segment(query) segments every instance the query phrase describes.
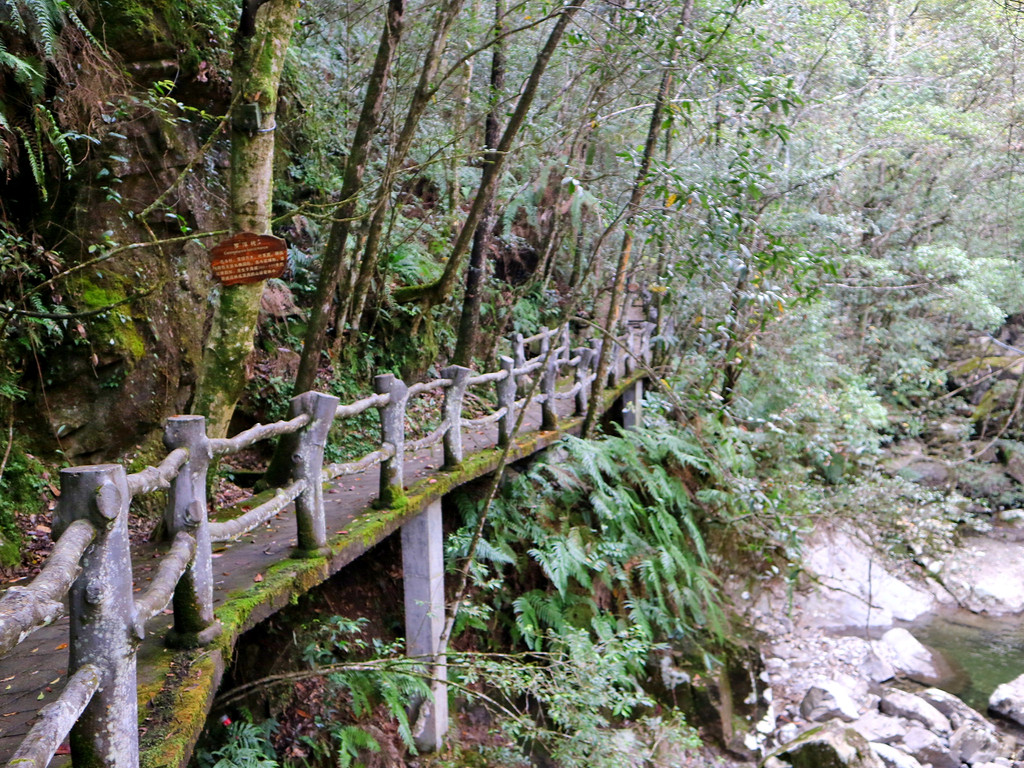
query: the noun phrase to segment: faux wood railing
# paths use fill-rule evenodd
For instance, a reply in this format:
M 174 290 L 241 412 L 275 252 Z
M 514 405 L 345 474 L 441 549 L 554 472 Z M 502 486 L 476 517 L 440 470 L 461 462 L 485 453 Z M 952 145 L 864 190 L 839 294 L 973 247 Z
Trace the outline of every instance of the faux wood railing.
M 119 463 L 62 469 L 60 498 L 52 528 L 57 543 L 39 575 L 29 585 L 9 588 L 0 599 L 0 656 L 9 653 L 32 632 L 64 615 L 63 598 L 68 597 L 70 659 L 67 682 L 57 700 L 40 709 L 37 720 L 8 764 L 9 768 L 44 768 L 70 733 L 72 758 L 76 768 L 99 766 L 137 767 L 139 759 L 136 647 L 145 635 L 147 621 L 173 605 L 173 624 L 166 641 L 176 647 L 205 646 L 221 632 L 213 610 L 212 543 L 238 539 L 294 504 L 298 537 L 294 557 L 314 557 L 327 551 L 323 490 L 324 483 L 380 465 L 379 505 L 395 508 L 404 500 L 404 454 L 442 442 L 445 467 L 455 468 L 463 461 L 463 429 L 497 423 L 499 446 L 512 440 L 519 410 L 540 403 L 543 430 L 557 428 L 556 400 L 574 400 L 576 414 L 585 413 L 591 393 L 600 341 L 571 350 L 568 326 L 512 340 L 513 357 L 500 357 L 501 370 L 479 374 L 458 365 L 445 368 L 438 379 L 409 386 L 390 373 L 375 377 L 373 394 L 347 405 L 328 394 L 309 392 L 293 398 L 287 420 L 253 427 L 229 439 L 208 438 L 202 416 L 177 416 L 167 419 L 164 441 L 169 453 L 161 463 L 130 475 Z M 210 461 L 279 436 L 291 458 L 289 478 L 270 500 L 227 522 L 209 521 L 206 482 Z M 159 490 L 169 492 L 164 521 L 174 540 L 160 562 L 150 588 L 135 597 L 127 523 L 133 498 Z M 332 423 L 375 408 L 380 412 L 381 445 L 357 461 L 324 465 L 324 450 Z M 613 344 L 609 384 L 632 372 L 635 360 L 649 357 L 651 324 L 642 324 Z M 443 389 L 440 425 L 424 438 L 406 441 L 406 411 L 412 397 Z M 470 387 L 494 384 L 497 406 L 491 414 L 475 419 L 463 418 L 465 396 Z M 518 397 L 521 378 L 540 374 L 539 392 L 529 400 Z M 558 391 L 557 381 L 571 371 L 573 384 Z

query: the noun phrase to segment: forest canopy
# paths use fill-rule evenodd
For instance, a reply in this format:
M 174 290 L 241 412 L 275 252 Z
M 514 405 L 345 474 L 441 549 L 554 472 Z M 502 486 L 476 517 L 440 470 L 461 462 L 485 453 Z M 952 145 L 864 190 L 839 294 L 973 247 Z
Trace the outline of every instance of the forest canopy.
M 436 365 L 490 361 L 504 335 L 566 320 L 603 327 L 636 318 L 655 319 L 666 381 L 680 381 L 689 405 L 755 423 L 800 423 L 823 455 L 861 451 L 875 439 L 883 403 L 917 406 L 941 393 L 966 344 L 994 332 L 1022 310 L 1016 177 L 1022 144 L 1017 90 L 1018 13 L 997 3 L 746 0 L 551 3 L 460 0 L 227 4 L 169 0 L 156 4 L 2 0 L 0 16 L 0 416 L 6 435 L 24 434 L 17 456 L 29 451 L 76 463 L 103 460 L 157 439 L 161 419 L 174 412 L 204 412 L 220 434 L 265 415 L 290 394 L 314 387 L 345 393 L 380 370 L 418 377 Z M 237 230 L 281 236 L 290 253 L 284 279 L 237 290 L 219 285 L 210 274 L 208 250 Z

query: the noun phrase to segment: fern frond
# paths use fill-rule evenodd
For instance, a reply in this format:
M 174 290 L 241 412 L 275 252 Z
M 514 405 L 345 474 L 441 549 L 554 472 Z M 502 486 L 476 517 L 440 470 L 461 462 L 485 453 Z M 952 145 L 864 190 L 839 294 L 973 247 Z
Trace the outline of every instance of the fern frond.
M 10 53 L 6 48 L 0 39 L 0 68 L 4 68 L 11 72 L 11 74 L 16 82 L 22 85 L 29 85 L 42 79 L 42 73 L 27 60 Z
M 110 56 L 105 47 L 91 32 L 71 6 L 64 0 L 60 0 L 57 4 L 66 20 L 70 21 L 73 26 L 98 50 L 103 57 L 109 60 Z
M 30 137 L 24 130 L 19 127 L 15 126 L 14 131 L 19 135 L 25 148 L 31 171 L 38 190 L 43 201 L 49 199 L 45 185 L 44 166 L 44 162 L 41 149 L 34 137 Z
M 61 20 L 59 6 L 51 0 L 24 0 L 25 7 L 29 10 L 38 40 L 39 46 L 45 58 L 51 61 L 56 57 L 58 29 Z
M 58 130 L 56 118 L 43 104 L 34 104 L 34 114 L 37 130 L 41 134 L 46 135 L 54 149 L 64 168 L 65 176 L 70 178 L 74 169 L 74 165 L 71 150 L 64 135 Z
M 368 732 L 356 726 L 348 725 L 331 729 L 331 735 L 334 740 L 338 756 L 338 768 L 349 768 L 358 756 L 360 751 L 380 752 L 381 748 L 380 744 Z
M 507 542 L 497 546 L 492 544 L 485 539 L 481 539 L 478 543 L 476 555 L 481 560 L 507 565 L 512 565 L 515 561 L 514 555 L 509 548 Z
M 537 604 L 544 594 L 537 590 L 533 590 L 523 594 L 512 603 L 516 616 L 516 628 L 529 649 L 538 651 L 541 646 L 541 627 L 537 611 Z
M 26 34 L 26 27 L 24 19 L 21 14 L 20 8 L 15 0 L 0 0 L 0 8 L 6 9 L 8 17 L 7 22 L 11 25 L 15 32 L 23 35 Z

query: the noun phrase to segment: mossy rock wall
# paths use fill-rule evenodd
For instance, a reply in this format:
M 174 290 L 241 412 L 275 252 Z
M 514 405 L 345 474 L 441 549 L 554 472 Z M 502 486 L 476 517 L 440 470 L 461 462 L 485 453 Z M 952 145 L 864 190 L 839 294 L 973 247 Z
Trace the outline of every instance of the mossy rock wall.
M 166 102 L 164 111 L 139 106 L 105 112 L 106 125 L 97 132 L 100 142 L 79 172 L 64 223 L 69 233 L 61 247 L 68 266 L 88 262 L 112 243 L 121 245 L 179 238 L 178 242 L 128 251 L 77 272 L 66 286 L 66 305 L 75 312 L 91 312 L 116 304 L 109 312 L 83 318 L 63 346 L 49 351 L 40 366 L 42 372 L 18 415 L 29 431 L 54 437 L 52 448 L 58 448 L 75 464 L 104 462 L 153 437 L 167 416 L 188 411 L 216 291 L 207 261 L 210 239 L 181 241 L 183 226 L 196 233 L 226 229 L 227 145 L 218 142 L 196 163 L 211 124 L 192 118 L 193 113 Z M 227 110 L 229 85 L 215 79 L 201 82 L 174 59 L 127 59 L 121 62 L 125 72 L 136 77 L 136 96 L 157 80 L 181 80 L 188 84 L 172 96 L 214 114 Z M 164 204 L 142 219 L 128 214 L 143 211 L 162 194 Z M 147 57 L 162 53 L 157 44 L 140 48 L 137 55 Z M 109 93 L 109 98 L 132 104 L 131 97 Z

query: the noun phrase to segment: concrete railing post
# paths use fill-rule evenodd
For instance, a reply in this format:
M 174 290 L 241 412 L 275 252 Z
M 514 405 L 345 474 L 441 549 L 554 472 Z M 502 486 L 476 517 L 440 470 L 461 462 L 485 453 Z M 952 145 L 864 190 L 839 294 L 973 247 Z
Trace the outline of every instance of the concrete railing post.
M 575 415 L 584 415 L 587 410 L 591 389 L 590 373 L 595 353 L 593 349 L 586 347 L 579 347 L 576 352 L 580 359 L 579 363 L 576 369 L 576 382 L 579 386 L 575 399 Z
M 442 744 L 448 725 L 448 709 L 445 658 L 441 653 L 440 642 L 445 616 L 442 508 L 440 500 L 435 500 L 421 513 L 407 522 L 401 530 L 407 656 L 420 660 L 431 669 L 434 677 L 431 683 L 432 701 L 419 703 L 421 709 L 417 721 L 422 727 L 413 734 L 417 748 L 427 752 L 436 751 Z
M 500 359 L 501 369 L 507 373 L 506 377 L 496 382 L 497 405 L 499 409 L 503 407 L 506 409 L 504 415 L 498 420 L 498 447 L 505 447 L 511 441 L 516 421 L 516 410 L 517 384 L 514 369 L 517 363 L 511 358 L 502 355 Z
M 544 398 L 542 405 L 542 430 L 553 430 L 557 428 L 558 421 L 555 396 L 560 365 L 559 354 L 550 354 L 547 359 L 542 374 L 541 387 Z
M 463 459 L 462 430 L 461 426 L 463 401 L 468 385 L 468 379 L 471 373 L 471 369 L 461 366 L 453 365 L 445 368 L 441 371 L 442 378 L 451 380 L 452 384 L 446 388 L 443 405 L 443 417 L 449 425 L 443 439 L 444 461 L 444 469 L 453 469 L 459 466 Z
M 523 367 L 526 363 L 526 351 L 523 333 L 516 333 L 513 344 L 513 352 L 515 367 Z
M 624 377 L 629 377 L 635 371 L 636 365 L 636 361 L 635 356 L 637 352 L 637 337 L 636 330 L 631 324 L 627 328 L 627 333 L 624 342 L 625 349 L 623 352 L 623 373 Z
M 622 363 L 622 350 L 620 346 L 621 339 L 615 338 L 610 338 L 605 341 L 611 346 L 608 351 L 609 359 L 607 386 L 614 387 L 621 378 L 620 367 Z
M 540 330 L 541 337 L 540 338 L 540 351 L 538 357 L 542 359 L 546 357 L 551 345 L 551 332 L 546 326 L 542 326 Z
M 660 323 L 660 331 L 658 331 L 656 325 L 656 335 L 658 339 L 652 350 L 655 355 L 651 358 L 660 365 L 664 363 L 667 353 L 669 339 L 674 339 L 676 335 L 676 322 L 674 317 L 670 316 L 664 321 Z
M 212 559 L 206 496 L 206 484 L 211 454 L 203 415 L 170 416 L 165 426 L 164 443 L 170 452 L 180 447 L 188 450 L 189 458 L 171 482 L 164 519 L 166 529 L 172 539 L 179 531 L 186 531 L 196 539 L 196 553 L 188 568 L 176 585 L 173 599 L 174 627 L 167 637 L 168 644 L 174 647 L 193 647 L 207 644 L 221 632 L 221 626 L 214 618 Z
M 641 355 L 642 359 L 647 366 L 651 366 L 654 357 L 654 353 L 652 341 L 652 337 L 657 327 L 657 323 L 647 322 L 644 325 L 644 330 L 642 336 L 642 340 Z
M 382 442 L 393 447 L 393 454 L 381 463 L 378 506 L 387 508 L 400 505 L 405 502 L 404 481 L 405 413 L 408 396 L 408 386 L 392 374 L 381 374 L 374 377 L 374 391 L 378 394 L 389 394 L 390 398 L 388 403 L 380 409 Z
M 306 480 L 306 487 L 295 500 L 297 523 L 297 545 L 292 555 L 300 557 L 315 557 L 327 552 L 327 541 L 322 478 L 324 449 L 339 401 L 338 397 L 318 392 L 307 392 L 292 398 L 289 419 L 307 413 L 311 419 L 302 430 L 292 435 L 292 468 L 291 472 L 293 481 Z
M 76 768 L 137 768 L 139 760 L 136 666 L 136 642 L 133 636 L 134 604 L 128 530 L 129 491 L 124 468 L 118 464 L 70 468 L 61 471 L 61 496 L 55 518 L 55 535 L 59 536 L 72 521 L 83 518 L 91 520 L 98 528 L 97 538 L 81 559 L 82 571 L 69 592 L 70 635 L 69 644 L 69 677 L 85 664 L 93 664 L 102 670 L 102 683 L 70 733 L 72 760 Z
M 572 352 L 570 346 L 571 342 L 569 324 L 566 323 L 562 326 L 560 334 L 561 338 L 559 346 L 561 346 L 563 350 L 562 355 L 562 361 L 567 362 L 572 358 Z

